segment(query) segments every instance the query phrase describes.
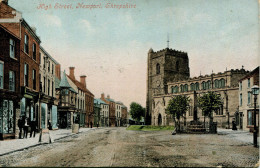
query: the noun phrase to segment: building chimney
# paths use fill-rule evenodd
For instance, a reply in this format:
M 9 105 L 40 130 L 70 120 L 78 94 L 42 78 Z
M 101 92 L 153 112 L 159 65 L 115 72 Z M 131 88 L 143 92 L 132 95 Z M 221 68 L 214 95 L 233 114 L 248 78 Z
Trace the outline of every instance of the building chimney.
M 80 78 L 80 83 L 83 84 L 83 85 L 86 89 L 86 75 L 81 75 Z
M 69 67 L 70 70 L 69 77 L 75 80 L 74 71 L 75 67 Z
M 31 28 L 36 35 L 36 27 L 32 26 L 31 27 Z
M 105 98 L 105 94 L 103 92 L 101 95 L 101 99 L 104 100 Z
M 61 68 L 60 64 L 56 64 L 55 67 L 55 74 L 58 79 L 61 80 Z
M 107 95 L 107 98 L 110 99 L 110 95 Z

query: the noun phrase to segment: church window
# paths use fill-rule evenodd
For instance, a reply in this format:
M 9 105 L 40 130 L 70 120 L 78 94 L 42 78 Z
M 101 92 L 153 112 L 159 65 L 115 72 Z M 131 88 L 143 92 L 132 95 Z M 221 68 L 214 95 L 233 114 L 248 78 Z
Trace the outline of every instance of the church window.
M 217 80 L 214 81 L 215 88 L 219 88 L 219 81 Z
M 207 80 L 206 89 L 211 89 L 211 83 L 212 82 L 208 81 Z
M 199 83 L 197 81 L 195 84 L 195 90 L 199 90 Z
M 225 80 L 222 78 L 220 81 L 220 86 L 218 87 L 223 88 L 225 87 Z
M 157 63 L 156 68 L 156 74 L 160 74 L 160 65 L 161 64 Z
M 193 91 L 195 90 L 195 86 L 194 83 L 191 83 L 190 86 L 190 90 Z
M 184 86 L 184 91 L 187 92 L 188 90 L 188 85 L 186 83 Z
M 207 83 L 203 81 L 201 85 L 202 89 L 202 90 L 206 90 L 206 87 Z
M 184 86 L 182 85 L 179 87 L 181 88 L 181 92 L 184 92 Z
M 179 71 L 179 61 L 176 61 L 176 71 Z

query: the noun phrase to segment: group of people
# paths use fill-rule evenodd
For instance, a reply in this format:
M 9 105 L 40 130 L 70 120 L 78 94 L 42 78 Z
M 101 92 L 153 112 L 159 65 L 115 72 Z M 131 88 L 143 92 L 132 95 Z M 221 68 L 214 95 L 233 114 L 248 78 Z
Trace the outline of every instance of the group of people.
M 18 118 L 19 135 L 19 139 L 27 138 L 28 132 L 29 130 L 30 132 L 30 136 L 31 138 L 33 134 L 33 137 L 35 137 L 37 126 L 36 119 L 33 119 L 31 122 L 30 119 L 24 116 L 20 116 L 19 120 Z

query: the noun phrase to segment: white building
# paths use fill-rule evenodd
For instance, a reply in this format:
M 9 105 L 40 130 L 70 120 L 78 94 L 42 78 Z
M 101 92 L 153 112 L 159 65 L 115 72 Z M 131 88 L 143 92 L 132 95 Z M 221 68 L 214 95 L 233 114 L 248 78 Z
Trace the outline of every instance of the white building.
M 58 101 L 56 101 L 55 86 L 55 67 L 60 64 L 41 46 L 40 47 L 40 96 L 39 107 L 40 114 L 39 112 L 40 118 L 40 127 L 43 129 L 47 129 L 48 125 L 48 120 L 51 124 L 53 129 L 59 128 L 57 126 L 57 109 Z
M 123 103 L 118 101 L 117 103 L 116 101 L 116 110 L 115 108 L 116 114 L 116 126 L 121 126 L 122 122 L 121 119 L 122 121 L 122 109 Z
M 236 125 L 237 123 L 239 129 L 253 131 L 254 123 L 254 96 L 251 91 L 252 86 L 257 85 L 259 88 L 259 67 L 258 67 L 241 79 L 239 83 L 239 93 L 238 97 L 239 107 L 239 112 L 236 113 Z M 257 128 L 259 125 L 259 100 L 259 96 L 257 96 L 256 107 L 256 112 L 257 118 L 256 116 L 257 122 Z

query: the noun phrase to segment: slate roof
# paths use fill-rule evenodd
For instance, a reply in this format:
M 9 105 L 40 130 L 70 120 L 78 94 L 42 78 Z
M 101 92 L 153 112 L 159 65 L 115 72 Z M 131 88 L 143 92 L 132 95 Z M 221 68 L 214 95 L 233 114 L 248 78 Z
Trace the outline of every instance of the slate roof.
M 94 103 L 97 104 L 103 104 L 107 105 L 107 103 L 106 103 L 100 99 L 94 99 Z
M 67 76 L 76 86 L 82 90 L 82 91 L 87 92 L 93 96 L 95 95 L 92 93 L 85 87 L 84 86 L 83 84 L 75 79 L 72 79 L 68 74 Z
M 104 98 L 106 99 L 106 100 L 112 102 L 116 102 L 112 99 Z
M 67 76 L 65 72 L 64 70 L 62 78 L 59 85 L 60 88 L 68 88 L 73 92 L 77 93 L 70 85 L 68 81 Z

